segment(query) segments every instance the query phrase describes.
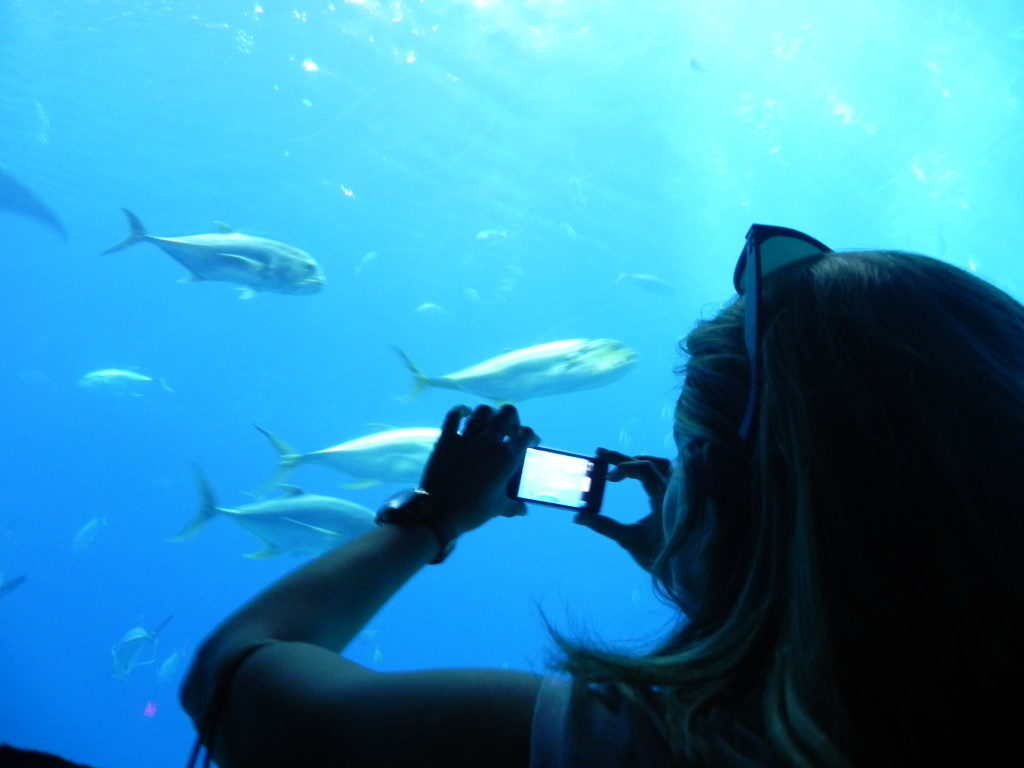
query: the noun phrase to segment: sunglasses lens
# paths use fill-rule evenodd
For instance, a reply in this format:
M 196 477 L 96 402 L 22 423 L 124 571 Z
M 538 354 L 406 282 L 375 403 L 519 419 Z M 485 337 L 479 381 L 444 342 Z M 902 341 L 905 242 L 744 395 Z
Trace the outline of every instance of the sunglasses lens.
M 761 276 L 763 277 L 788 264 L 808 258 L 831 252 L 829 248 L 815 239 L 798 231 L 787 228 L 754 224 L 747 235 L 747 242 L 734 273 L 734 286 L 738 293 L 745 294 L 747 286 L 747 267 L 751 260 L 752 249 L 757 249 L 760 258 Z

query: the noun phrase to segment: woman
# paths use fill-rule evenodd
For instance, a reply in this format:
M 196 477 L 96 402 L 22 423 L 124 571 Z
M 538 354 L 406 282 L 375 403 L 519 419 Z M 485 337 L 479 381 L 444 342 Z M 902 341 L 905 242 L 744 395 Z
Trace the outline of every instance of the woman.
M 652 514 L 629 526 L 597 515 L 576 520 L 623 545 L 685 618 L 654 652 L 636 657 L 577 645 L 555 634 L 574 685 L 559 678 L 491 669 L 377 674 L 337 656 L 393 593 L 427 563 L 442 561 L 451 541 L 496 516 L 524 514 L 523 506 L 505 497 L 504 484 L 536 437 L 510 407 L 451 410 L 417 495 L 384 512 L 378 529 L 287 576 L 229 618 L 203 645 L 183 689 L 182 701 L 222 766 L 815 766 L 963 764 L 1020 764 L 1021 614 L 1024 595 L 1024 308 L 1007 295 L 962 270 L 923 256 L 891 252 L 833 253 L 807 235 L 754 225 L 734 280 L 742 295 L 687 335 L 684 383 L 676 411 L 677 462 L 609 453 L 613 479 L 637 478 L 651 496 Z

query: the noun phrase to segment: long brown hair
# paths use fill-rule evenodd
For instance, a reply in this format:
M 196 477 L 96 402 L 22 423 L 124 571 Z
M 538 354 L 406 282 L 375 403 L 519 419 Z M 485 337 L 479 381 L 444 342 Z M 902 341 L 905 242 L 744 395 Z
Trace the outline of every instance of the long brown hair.
M 675 758 L 711 763 L 714 711 L 727 711 L 761 733 L 783 763 L 797 766 L 916 765 L 943 758 L 1024 755 L 1015 738 L 1021 715 L 1024 596 L 1024 307 L 1008 295 L 964 270 L 924 256 L 897 252 L 850 252 L 783 268 L 764 280 L 762 357 L 763 386 L 758 425 L 750 445 L 741 445 L 736 436 L 748 393 L 749 375 L 743 336 L 743 300 L 737 297 L 712 319 L 700 322 L 682 343 L 684 380 L 676 411 L 679 471 L 685 479 L 685 510 L 653 568 L 656 589 L 688 619 L 652 652 L 637 656 L 569 641 L 555 632 L 567 669 L 579 683 L 608 682 L 663 712 Z M 685 584 L 675 583 L 670 567 L 679 548 L 701 553 Z

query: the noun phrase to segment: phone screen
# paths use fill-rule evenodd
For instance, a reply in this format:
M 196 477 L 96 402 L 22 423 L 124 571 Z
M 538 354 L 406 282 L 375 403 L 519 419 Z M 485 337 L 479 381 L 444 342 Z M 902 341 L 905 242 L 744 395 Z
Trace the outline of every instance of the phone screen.
M 605 462 L 593 457 L 545 448 L 529 448 L 526 453 L 522 471 L 511 479 L 510 495 L 528 502 L 560 507 L 578 511 L 597 512 L 601 503 L 607 466 Z

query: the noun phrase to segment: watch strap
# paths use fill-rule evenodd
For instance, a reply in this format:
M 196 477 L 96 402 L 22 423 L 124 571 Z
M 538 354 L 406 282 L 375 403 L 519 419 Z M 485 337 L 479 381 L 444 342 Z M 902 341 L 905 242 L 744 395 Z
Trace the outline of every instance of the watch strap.
M 458 533 L 454 522 L 439 506 L 435 497 L 423 489 L 416 489 L 410 492 L 405 492 L 389 500 L 377 514 L 375 522 L 402 525 L 410 523 L 418 523 L 429 529 L 437 538 L 439 547 L 438 554 L 429 564 L 438 564 L 444 561 L 453 549 Z

